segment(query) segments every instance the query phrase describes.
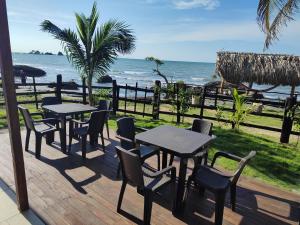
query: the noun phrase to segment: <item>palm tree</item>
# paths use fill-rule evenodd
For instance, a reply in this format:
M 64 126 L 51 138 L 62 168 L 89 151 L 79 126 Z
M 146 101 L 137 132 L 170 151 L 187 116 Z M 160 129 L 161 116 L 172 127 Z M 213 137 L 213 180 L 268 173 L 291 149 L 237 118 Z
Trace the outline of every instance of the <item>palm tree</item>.
M 93 104 L 92 85 L 92 77 L 105 75 L 108 70 L 117 57 L 119 52 L 120 53 L 124 54 L 132 52 L 135 47 L 135 37 L 132 30 L 123 22 L 115 20 L 110 20 L 104 23 L 100 27 L 98 24 L 99 15 L 97 11 L 96 3 L 94 2 L 90 16 L 88 17 L 82 14 L 75 13 L 77 29 L 77 33 L 69 29 L 61 29 L 48 20 L 43 21 L 41 24 L 42 31 L 48 32 L 56 39 L 60 40 L 67 57 L 72 64 L 79 72 L 82 78 L 85 77 L 87 81 L 87 85 L 89 92 L 89 103 Z
M 157 73 L 157 75 L 161 76 L 165 81 L 168 86 L 169 83 L 167 77 L 160 72 L 159 70 L 159 66 L 163 65 L 164 63 L 163 61 L 159 59 L 152 56 L 148 57 L 146 57 L 145 60 L 154 62 L 156 65 L 156 69 L 153 69 L 153 71 Z
M 300 2 L 300 0 L 259 0 L 257 11 L 257 20 L 262 30 L 266 35 L 264 50 L 268 48 L 274 39 L 278 39 L 278 35 L 282 25 L 287 25 L 287 22 L 293 20 L 293 16 L 297 9 Z

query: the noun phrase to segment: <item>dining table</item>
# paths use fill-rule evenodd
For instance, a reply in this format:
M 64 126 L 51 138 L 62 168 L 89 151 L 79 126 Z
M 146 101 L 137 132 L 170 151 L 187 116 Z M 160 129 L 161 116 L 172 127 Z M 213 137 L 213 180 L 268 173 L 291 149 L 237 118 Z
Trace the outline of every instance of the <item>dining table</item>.
M 137 134 L 135 138 L 137 143 L 140 144 L 151 145 L 159 147 L 162 152 L 163 157 L 162 160 L 162 167 L 165 168 L 167 167 L 168 154 L 170 154 L 180 158 L 179 172 L 176 196 L 173 209 L 173 214 L 176 215 L 182 213 L 184 206 L 184 197 L 186 182 L 186 178 L 188 159 L 191 158 L 204 149 L 202 148 L 208 145 L 213 139 L 211 136 L 176 127 L 167 125 L 162 125 L 144 132 Z
M 84 113 L 88 113 L 90 112 L 97 111 L 97 108 L 92 106 L 78 103 L 64 103 L 62 104 L 46 105 L 41 107 L 44 110 L 50 112 L 56 116 L 60 121 L 61 123 L 59 131 L 61 144 L 61 150 L 65 153 L 67 152 L 66 135 L 66 128 L 67 116 L 76 116 L 80 115 Z

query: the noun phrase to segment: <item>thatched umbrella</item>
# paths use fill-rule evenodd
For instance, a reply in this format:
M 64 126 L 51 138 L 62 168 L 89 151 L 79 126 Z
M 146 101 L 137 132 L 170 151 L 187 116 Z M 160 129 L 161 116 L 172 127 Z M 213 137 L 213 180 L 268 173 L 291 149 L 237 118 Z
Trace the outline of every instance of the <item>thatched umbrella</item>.
M 235 52 L 218 52 L 217 55 L 216 71 L 219 76 L 226 81 L 231 83 L 238 84 L 244 82 L 269 85 L 283 85 L 292 87 L 291 91 L 291 95 L 295 94 L 294 93 L 295 87 L 300 85 L 300 57 L 298 56 L 287 55 L 271 54 L 241 53 Z
M 14 65 L 13 67 L 13 71 L 15 76 L 21 77 L 23 85 L 25 82 L 26 84 L 26 77 L 32 77 L 33 79 L 34 94 L 35 96 L 36 108 L 38 108 L 37 96 L 36 92 L 36 88 L 35 77 L 42 77 L 46 75 L 46 73 L 45 71 L 38 68 L 33 67 L 25 65 Z
M 35 77 L 42 77 L 46 75 L 46 73 L 45 71 L 38 68 L 33 67 L 25 65 L 14 65 L 13 67 L 14 75 L 23 79 L 27 77 L 32 77 L 35 83 Z

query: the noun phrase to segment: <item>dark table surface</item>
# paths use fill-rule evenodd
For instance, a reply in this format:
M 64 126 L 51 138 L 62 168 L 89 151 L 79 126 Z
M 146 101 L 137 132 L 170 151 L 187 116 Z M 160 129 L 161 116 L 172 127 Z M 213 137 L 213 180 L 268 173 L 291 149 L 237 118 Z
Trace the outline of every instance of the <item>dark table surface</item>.
M 163 149 L 167 150 L 177 156 L 182 157 L 189 157 L 195 154 L 200 151 L 202 147 L 212 141 L 212 137 L 211 136 L 179 128 L 173 126 L 163 125 L 147 131 L 136 135 L 136 141 L 139 143 L 145 143 L 154 145 L 162 148 Z
M 67 104 L 60 104 L 43 106 L 42 108 L 49 111 L 53 112 L 60 115 L 65 115 L 78 114 L 86 112 L 91 112 L 97 110 L 97 108 L 87 105 L 76 103 L 69 103 Z

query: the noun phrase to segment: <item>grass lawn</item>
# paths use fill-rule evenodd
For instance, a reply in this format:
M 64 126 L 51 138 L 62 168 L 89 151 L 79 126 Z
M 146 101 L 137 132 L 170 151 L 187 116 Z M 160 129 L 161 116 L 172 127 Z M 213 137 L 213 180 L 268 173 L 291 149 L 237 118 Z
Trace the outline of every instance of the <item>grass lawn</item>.
M 240 156 L 244 156 L 253 149 L 258 152 L 254 159 L 244 171 L 243 175 L 256 178 L 262 181 L 279 187 L 288 190 L 300 193 L 300 144 L 296 147 L 296 136 L 292 138 L 291 144 L 283 144 L 279 143 L 279 133 L 272 132 L 250 128 L 242 127 L 240 132 L 235 132 L 228 126 L 214 121 L 213 132 L 218 138 L 213 142 L 209 156 L 211 160 L 215 151 L 220 150 L 226 151 Z M 164 124 L 168 124 L 176 126 L 176 116 L 164 115 L 160 114 L 160 120 L 152 120 L 152 118 L 134 115 L 138 127 L 152 128 Z M 259 124 L 275 125 L 279 126 L 281 120 L 256 116 L 251 117 L 247 119 Z M 234 170 L 238 164 L 228 160 L 220 159 L 216 164 L 229 170 Z M 0 108 L 0 128 L 7 127 L 7 121 L 2 117 L 6 115 L 4 108 Z M 124 116 L 124 113 L 120 113 L 115 117 L 110 119 L 110 128 L 116 129 L 116 118 Z M 184 123 L 180 124 L 180 127 L 189 127 L 193 118 L 185 118 Z M 29 108 L 31 112 L 37 111 L 34 104 L 24 105 Z M 212 116 L 215 111 L 205 110 L 205 115 Z M 147 105 L 145 111 L 152 113 L 152 105 Z M 191 109 L 191 114 L 199 114 L 199 109 Z M 142 105 L 137 103 L 137 110 L 142 112 Z M 133 109 L 133 104 L 128 102 L 127 109 Z M 24 125 L 22 117 L 20 117 L 21 125 Z M 120 108 L 125 107 L 121 101 Z M 170 110 L 164 107 L 163 110 Z

